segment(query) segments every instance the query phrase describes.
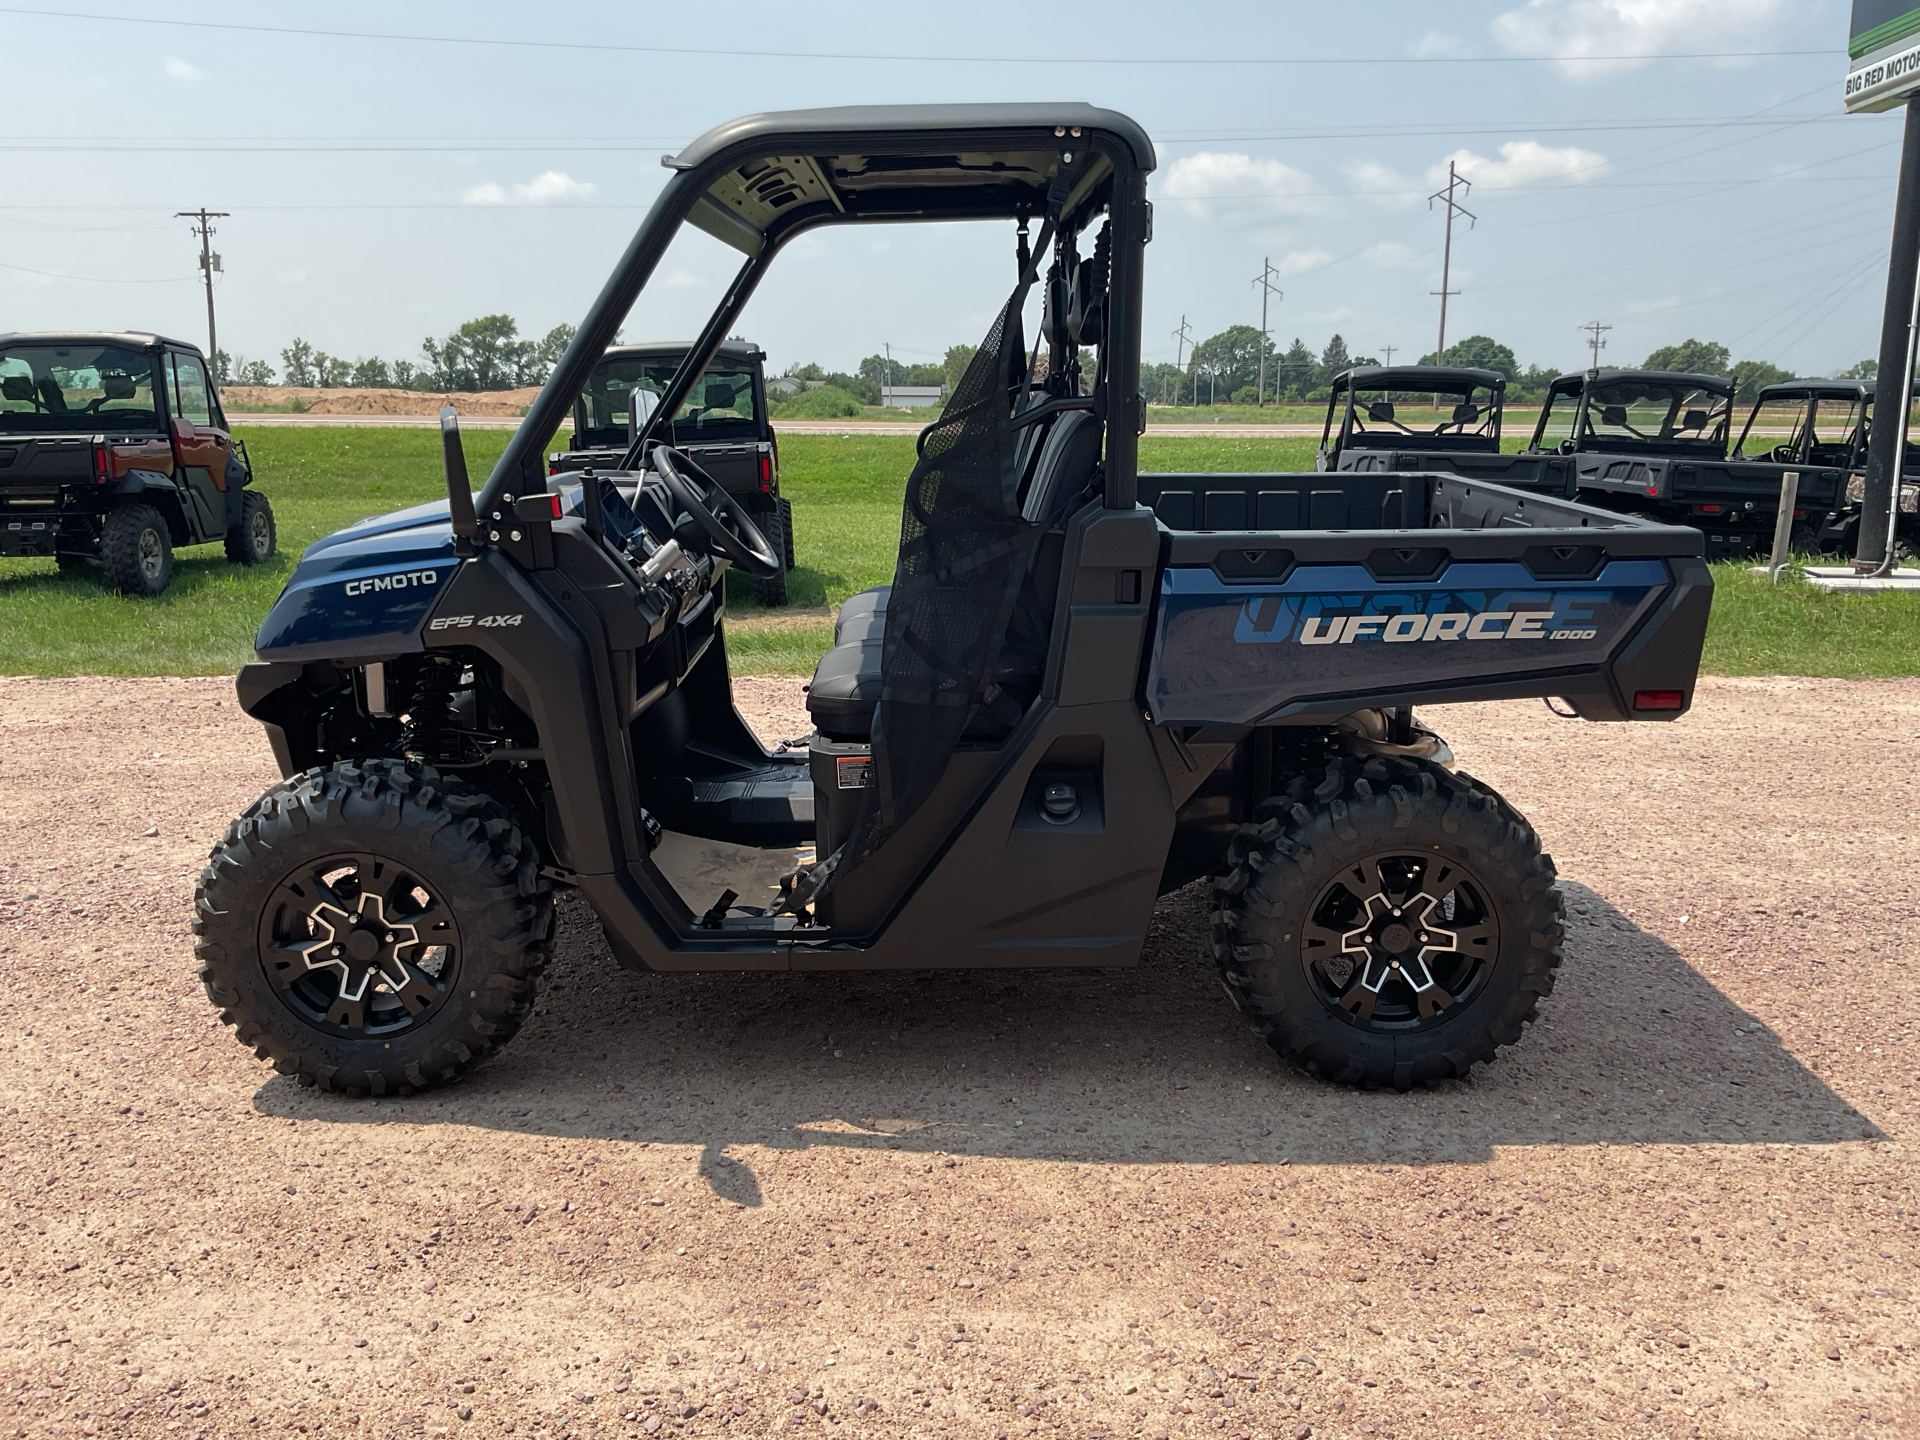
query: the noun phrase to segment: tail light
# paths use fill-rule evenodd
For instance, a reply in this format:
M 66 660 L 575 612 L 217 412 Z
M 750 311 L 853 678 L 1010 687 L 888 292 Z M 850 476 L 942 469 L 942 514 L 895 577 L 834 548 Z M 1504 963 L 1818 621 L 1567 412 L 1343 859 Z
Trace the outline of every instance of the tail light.
M 102 441 L 96 441 L 93 447 L 92 457 L 93 461 L 93 475 L 95 483 L 103 485 L 111 480 L 111 448 Z
M 1805 508 L 1798 507 L 1793 510 L 1793 518 L 1798 519 L 1805 518 L 1808 512 Z
M 1697 504 L 1692 507 L 1693 513 L 1700 514 L 1718 514 L 1723 513 L 1724 507 L 1718 504 Z
M 1635 693 L 1633 707 L 1636 711 L 1659 712 L 1679 711 L 1685 707 L 1685 692 L 1678 690 L 1640 690 Z
M 771 492 L 773 484 L 774 469 L 772 456 L 767 453 L 761 453 L 758 459 L 758 472 L 760 487 L 763 492 Z

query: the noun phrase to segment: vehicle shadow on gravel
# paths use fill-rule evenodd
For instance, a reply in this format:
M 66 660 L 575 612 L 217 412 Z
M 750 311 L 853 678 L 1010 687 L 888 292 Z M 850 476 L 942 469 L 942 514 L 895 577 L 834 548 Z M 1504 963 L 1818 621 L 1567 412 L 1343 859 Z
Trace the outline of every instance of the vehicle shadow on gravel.
M 561 941 L 537 1015 L 499 1059 L 452 1089 L 402 1101 L 350 1101 L 273 1079 L 256 1094 L 257 1108 L 271 1115 L 345 1124 L 448 1122 L 549 1136 L 701 1147 L 701 1172 L 717 1195 L 754 1206 L 762 1197 L 745 1151 L 810 1149 L 913 1151 L 929 1160 L 983 1155 L 1106 1163 L 1417 1164 L 1484 1162 L 1499 1145 L 1820 1144 L 1879 1137 L 1881 1132 L 1675 952 L 1586 888 L 1568 884 L 1569 939 L 1559 987 L 1523 1040 L 1469 1080 L 1408 1094 L 1335 1089 L 1287 1069 L 1233 1017 L 1206 951 L 1206 891 L 1194 886 L 1161 902 L 1139 970 L 746 976 L 648 976 L 618 971 L 583 904 L 563 900 Z

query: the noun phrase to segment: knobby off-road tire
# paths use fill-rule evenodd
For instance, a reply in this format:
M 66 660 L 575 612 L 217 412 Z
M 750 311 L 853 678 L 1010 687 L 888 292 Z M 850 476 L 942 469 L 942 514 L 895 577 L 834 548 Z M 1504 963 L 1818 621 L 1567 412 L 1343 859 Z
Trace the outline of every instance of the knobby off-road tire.
M 790 571 L 795 568 L 796 563 L 795 536 L 791 501 L 783 497 L 778 501 L 778 506 L 782 531 L 782 555 L 784 567 Z
M 753 593 L 758 604 L 771 608 L 789 605 L 788 572 L 792 563 L 788 555 L 790 544 L 787 527 L 790 518 L 786 502 L 782 501 L 771 513 L 755 518 L 774 555 L 780 559 L 782 569 L 772 576 L 753 579 Z
M 133 503 L 110 510 L 103 521 L 100 554 L 103 581 L 108 588 L 130 595 L 152 598 L 164 592 L 170 582 L 173 565 L 171 536 L 165 519 L 154 506 Z
M 1459 1077 L 1518 1039 L 1541 998 L 1551 993 L 1563 952 L 1562 900 L 1553 864 L 1529 824 L 1492 790 L 1467 776 L 1425 761 L 1399 758 L 1338 759 L 1319 777 L 1295 778 L 1231 843 L 1227 870 L 1217 878 L 1212 941 L 1227 993 L 1254 1028 L 1282 1058 L 1320 1079 L 1351 1085 L 1405 1089 Z
M 243 493 L 241 520 L 225 534 L 225 555 L 231 563 L 247 566 L 263 564 L 272 558 L 277 548 L 277 529 L 270 504 L 265 496 L 249 489 Z
M 206 993 L 241 1040 L 284 1075 L 350 1094 L 410 1094 L 454 1081 L 508 1042 L 530 1014 L 552 934 L 552 895 L 532 843 L 495 799 L 419 763 L 375 759 L 315 769 L 271 787 L 235 820 L 214 849 L 196 887 L 195 948 Z

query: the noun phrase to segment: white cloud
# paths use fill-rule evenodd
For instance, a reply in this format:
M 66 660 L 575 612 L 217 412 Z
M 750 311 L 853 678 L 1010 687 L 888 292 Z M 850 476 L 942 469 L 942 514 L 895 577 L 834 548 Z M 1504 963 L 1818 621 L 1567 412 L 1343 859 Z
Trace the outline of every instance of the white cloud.
M 1636 315 L 1653 314 L 1678 308 L 1681 302 L 1678 296 L 1668 296 L 1660 298 L 1628 302 L 1624 307 L 1627 313 Z
M 701 278 L 690 271 L 680 268 L 665 276 L 662 283 L 669 289 L 697 289 L 702 283 Z
M 1605 156 L 1575 147 L 1549 147 L 1532 140 L 1502 143 L 1497 161 L 1463 149 L 1456 151 L 1428 169 L 1428 183 L 1438 186 L 1446 184 L 1450 161 L 1459 173 L 1478 187 L 1494 190 L 1519 188 L 1548 181 L 1561 180 L 1583 183 L 1603 173 L 1607 163 Z
M 504 187 L 497 183 L 487 182 L 467 188 L 462 194 L 463 202 L 470 205 L 492 205 L 513 204 L 536 205 L 583 201 L 595 192 L 594 184 L 575 180 L 563 172 L 549 171 L 543 173 L 530 182 Z
M 1317 249 L 1291 252 L 1284 255 L 1275 267 L 1285 277 L 1320 268 L 1333 258 L 1329 251 Z
M 1377 206 L 1389 209 L 1406 209 L 1419 202 L 1424 190 L 1417 180 L 1404 176 L 1389 166 L 1375 161 L 1357 161 L 1347 165 L 1347 174 L 1354 188 L 1369 196 Z
M 1495 41 L 1510 53 L 1555 58 L 1566 75 L 1591 78 L 1638 66 L 1650 58 L 1675 53 L 1716 54 L 1760 48 L 1772 27 L 1789 13 L 1788 0 L 1529 0 L 1525 5 L 1498 15 L 1488 27 Z M 1744 63 L 1734 58 L 1715 62 L 1722 67 Z M 1588 56 L 1627 58 L 1592 59 Z
M 1317 188 L 1309 175 L 1278 160 L 1258 158 L 1239 153 L 1201 152 L 1176 160 L 1160 187 L 1160 195 L 1179 204 L 1189 214 L 1201 219 L 1220 218 L 1243 223 L 1279 216 L 1321 213 L 1325 202 L 1311 193 Z
M 1409 54 L 1419 58 L 1435 58 L 1459 56 L 1466 49 L 1460 36 L 1438 31 L 1430 31 L 1409 47 Z
M 205 78 L 202 71 L 184 60 L 174 56 L 165 56 L 162 62 L 165 72 L 174 79 L 186 82 L 197 82 Z
M 1382 241 L 1366 248 L 1362 253 L 1362 257 L 1377 268 L 1390 268 L 1404 262 L 1415 253 L 1413 247 L 1394 241 Z

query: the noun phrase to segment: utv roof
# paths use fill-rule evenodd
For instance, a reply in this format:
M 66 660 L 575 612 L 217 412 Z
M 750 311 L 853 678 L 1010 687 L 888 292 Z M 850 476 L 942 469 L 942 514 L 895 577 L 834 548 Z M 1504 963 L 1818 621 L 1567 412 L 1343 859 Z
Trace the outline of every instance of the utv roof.
M 1871 398 L 1875 389 L 1875 380 L 1869 379 L 1863 380 L 1816 378 L 1781 382 L 1760 388 L 1756 396 L 1756 403 L 1763 403 L 1770 399 L 1785 397 L 1814 396 L 1818 397 Z
M 1127 115 L 1081 102 L 868 106 L 835 107 L 754 114 L 727 121 L 697 138 L 676 156 L 664 157 L 662 163 L 671 169 L 690 169 L 737 145 L 750 145 L 756 140 L 803 140 L 811 153 L 823 154 L 857 146 L 860 140 L 885 139 L 891 148 L 923 138 L 936 148 L 971 139 L 983 150 L 1005 147 L 1013 132 L 1100 131 L 1126 141 L 1136 168 L 1147 172 L 1155 167 L 1155 148 L 1143 128 Z
M 1358 366 L 1348 370 L 1335 377 L 1332 388 L 1365 386 L 1395 389 L 1418 389 L 1424 386 L 1469 381 L 1502 390 L 1508 381 L 1503 373 L 1489 369 L 1470 367 L 1426 366 Z
M 1559 389 L 1564 384 L 1583 382 L 1601 384 L 1642 381 L 1661 383 L 1684 382 L 1730 397 L 1735 387 L 1730 377 L 1691 372 L 1672 372 L 1652 370 L 1600 368 L 1581 372 L 1570 372 L 1555 378 L 1551 388 Z
M 174 339 L 151 332 L 68 332 L 55 332 L 15 332 L 0 334 L 0 347 L 16 344 L 113 344 L 135 348 L 144 348 L 163 343 L 204 354 L 194 342 Z
M 681 356 L 692 350 L 696 342 L 691 340 L 678 341 L 656 341 L 608 346 L 602 358 L 666 356 Z M 756 343 L 729 339 L 720 343 L 716 352 L 718 356 L 743 360 L 764 360 L 766 354 Z

